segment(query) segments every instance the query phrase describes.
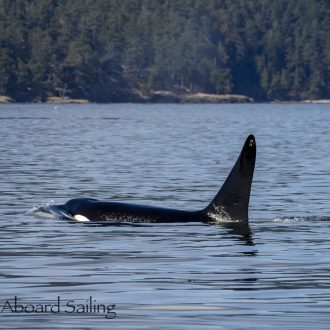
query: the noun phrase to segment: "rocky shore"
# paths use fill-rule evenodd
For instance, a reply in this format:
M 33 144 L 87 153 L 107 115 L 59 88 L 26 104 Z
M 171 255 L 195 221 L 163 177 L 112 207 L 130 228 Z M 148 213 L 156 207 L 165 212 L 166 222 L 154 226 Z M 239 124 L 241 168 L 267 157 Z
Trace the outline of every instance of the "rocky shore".
M 155 103 L 249 103 L 254 102 L 254 99 L 244 95 L 230 94 L 210 94 L 206 93 L 178 94 L 173 92 L 167 91 L 153 91 L 148 98 L 148 102 Z
M 198 93 L 177 93 L 169 91 L 153 91 L 147 96 L 140 93 L 135 93 L 133 98 L 130 96 L 126 102 L 132 102 L 132 98 L 136 103 L 250 103 L 255 100 L 247 96 L 242 95 L 230 94 L 224 94 L 220 95 L 216 94 Z M 58 97 L 54 96 L 52 97 L 48 97 L 45 102 L 51 104 L 86 104 L 91 102 L 87 99 L 76 99 L 68 97 Z M 0 96 L 0 103 L 7 103 L 14 102 L 16 101 L 7 96 Z M 36 103 L 40 103 L 40 100 L 36 100 L 35 104 Z M 125 102 L 124 98 L 121 102 Z
M 11 97 L 7 96 L 1 96 L 0 94 L 0 104 L 5 103 L 12 103 L 13 101 L 13 99 Z
M 124 103 L 128 102 L 139 103 L 209 103 L 213 104 L 222 103 L 250 103 L 257 102 L 252 98 L 246 95 L 232 94 L 220 94 L 198 93 L 176 93 L 171 91 L 159 90 L 150 92 L 147 96 L 135 90 L 134 93 L 130 94 L 127 98 L 123 98 L 119 102 Z M 87 104 L 92 102 L 90 100 L 82 98 L 76 98 L 51 96 L 53 97 L 48 97 L 43 103 L 40 99 L 34 100 L 30 103 L 68 104 Z M 330 104 L 330 99 L 317 99 L 315 100 L 285 101 L 284 102 L 308 103 L 315 104 Z M 20 102 L 8 96 L 0 96 L 0 104 Z M 281 103 L 281 101 L 275 101 L 275 103 Z M 117 99 L 115 103 L 119 103 Z
M 85 99 L 74 99 L 67 97 L 49 97 L 46 102 L 46 103 L 57 104 L 85 104 L 90 103 L 89 100 Z
M 320 104 L 330 104 L 330 99 L 320 99 L 318 100 L 308 100 L 302 101 L 305 103 Z

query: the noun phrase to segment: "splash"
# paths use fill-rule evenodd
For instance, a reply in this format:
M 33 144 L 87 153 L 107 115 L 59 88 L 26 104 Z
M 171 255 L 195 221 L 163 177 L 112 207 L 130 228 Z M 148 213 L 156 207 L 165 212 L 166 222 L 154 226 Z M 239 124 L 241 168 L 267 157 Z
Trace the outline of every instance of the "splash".
M 53 200 L 49 202 L 42 202 L 42 204 L 38 206 L 35 206 L 31 209 L 27 211 L 26 210 L 26 214 L 31 215 L 36 215 L 42 217 L 53 218 L 54 216 L 49 210 L 51 206 L 55 204 L 55 203 Z
M 46 202 L 42 203 L 42 205 L 34 207 L 26 213 L 36 215 L 43 218 L 55 218 L 75 220 L 71 215 L 67 213 L 62 209 L 55 205 L 55 201 L 52 200 L 51 202 Z
M 214 221 L 214 224 L 227 223 L 234 223 L 232 222 L 238 223 L 241 221 L 236 219 L 235 220 L 230 217 L 223 206 L 217 206 L 214 204 L 213 203 L 213 207 L 216 212 L 209 211 L 206 215 Z
M 284 216 L 282 217 L 277 217 L 272 221 L 277 222 L 322 222 L 326 221 L 325 222 L 329 221 L 330 223 L 330 217 L 328 216 Z
M 102 221 L 104 223 L 110 223 L 114 224 L 119 223 L 117 224 L 126 223 L 131 223 L 142 224 L 155 223 L 156 221 L 142 217 L 138 217 L 136 216 L 134 217 L 126 216 L 120 215 L 122 216 L 101 216 L 103 217 L 99 220 Z M 97 221 L 96 219 L 95 223 Z

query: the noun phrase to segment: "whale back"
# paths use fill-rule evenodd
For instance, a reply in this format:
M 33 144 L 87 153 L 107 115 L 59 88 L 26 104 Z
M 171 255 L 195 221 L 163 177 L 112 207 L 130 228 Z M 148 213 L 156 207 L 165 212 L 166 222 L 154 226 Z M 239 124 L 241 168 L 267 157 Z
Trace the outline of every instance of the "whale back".
M 248 208 L 253 175 L 256 157 L 256 144 L 254 136 L 250 135 L 246 140 L 239 156 L 229 175 L 213 200 L 205 209 L 197 211 L 188 211 L 130 204 L 126 203 L 99 201 L 99 200 L 87 198 L 78 198 L 70 200 L 62 205 L 51 205 L 47 211 L 58 216 L 83 222 L 94 221 L 104 221 L 110 224 L 121 222 L 164 222 L 168 223 L 175 222 L 203 222 L 207 223 L 218 222 L 222 222 L 227 219 L 229 223 L 238 220 L 240 224 L 248 225 Z

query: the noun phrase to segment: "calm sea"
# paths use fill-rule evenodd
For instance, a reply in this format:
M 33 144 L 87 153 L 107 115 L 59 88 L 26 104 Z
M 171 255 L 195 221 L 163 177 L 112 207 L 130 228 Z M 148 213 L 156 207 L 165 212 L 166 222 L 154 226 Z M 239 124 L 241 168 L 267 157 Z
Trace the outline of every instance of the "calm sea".
M 329 329 L 330 318 L 330 106 L 305 104 L 193 105 L 25 105 L 0 105 L 0 174 L 0 223 L 1 243 L 0 266 L 0 323 L 2 329 L 264 329 Z M 36 208 L 51 203 L 61 203 L 75 197 L 87 197 L 193 210 L 206 206 L 215 195 L 234 163 L 246 138 L 249 133 L 254 133 L 257 141 L 257 161 L 250 203 L 251 237 L 245 237 L 220 226 L 186 224 L 136 225 L 101 227 L 69 222 L 38 214 Z

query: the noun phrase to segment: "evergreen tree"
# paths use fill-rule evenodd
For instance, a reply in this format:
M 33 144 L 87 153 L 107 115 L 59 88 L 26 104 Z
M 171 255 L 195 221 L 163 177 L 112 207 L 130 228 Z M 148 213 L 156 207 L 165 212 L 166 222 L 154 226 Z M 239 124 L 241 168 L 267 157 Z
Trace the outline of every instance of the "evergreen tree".
M 1 0 L 0 5 L 0 94 L 10 96 L 19 101 L 42 101 L 51 96 L 64 96 L 89 99 L 96 102 L 133 101 L 137 90 L 147 95 L 152 91 L 161 89 L 176 92 L 234 93 L 247 95 L 259 100 L 295 100 L 319 98 L 330 98 L 329 70 L 330 66 L 330 3 L 326 0 L 269 1 L 259 0 L 163 0 L 159 1 L 147 0 Z

